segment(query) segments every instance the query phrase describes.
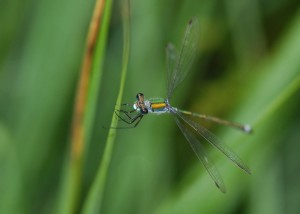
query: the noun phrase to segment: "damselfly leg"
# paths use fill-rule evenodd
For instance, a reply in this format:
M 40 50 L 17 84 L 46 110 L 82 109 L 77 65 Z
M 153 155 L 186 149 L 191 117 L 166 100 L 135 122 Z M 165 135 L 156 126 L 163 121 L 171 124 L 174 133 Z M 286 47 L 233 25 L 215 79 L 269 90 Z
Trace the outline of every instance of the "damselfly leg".
M 143 117 L 143 114 L 140 113 L 135 110 L 136 109 L 128 108 L 132 105 L 126 104 L 122 104 L 123 109 L 116 109 L 115 111 L 115 115 L 122 121 L 129 125 L 130 126 L 122 127 L 116 127 L 119 128 L 135 128 L 139 123 Z

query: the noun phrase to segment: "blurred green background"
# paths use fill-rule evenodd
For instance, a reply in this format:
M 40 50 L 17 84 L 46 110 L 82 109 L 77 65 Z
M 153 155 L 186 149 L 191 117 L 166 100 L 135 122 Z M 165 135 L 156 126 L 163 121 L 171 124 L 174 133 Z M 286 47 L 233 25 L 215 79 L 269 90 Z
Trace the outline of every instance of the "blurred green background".
M 146 97 L 166 97 L 165 46 L 170 40 L 179 48 L 187 21 L 193 16 L 198 17 L 200 24 L 199 53 L 190 76 L 176 91 L 172 103 L 181 108 L 253 125 L 254 131 L 253 135 L 245 135 L 229 128 L 207 123 L 203 124 L 214 132 L 248 164 L 252 171 L 250 176 L 238 169 L 219 152 L 214 150 L 210 151 L 227 187 L 227 193 L 223 194 L 217 189 L 189 146 L 170 115 L 145 117 L 136 129 L 117 130 L 117 138 L 107 179 L 101 213 L 300 213 L 300 135 L 300 5 L 298 0 L 285 1 L 281 0 L 207 1 L 131 0 L 131 54 L 123 102 L 128 103 L 133 102 L 137 92 L 143 92 Z M 95 1 L 24 0 L 20 1 L 1 1 L 0 8 L 0 213 L 58 213 L 59 207 L 68 203 L 68 199 L 64 197 L 64 175 L 67 170 L 70 151 L 70 132 L 75 93 L 90 19 Z M 119 1 L 114 1 L 107 44 L 103 77 L 100 86 L 92 138 L 86 149 L 79 198 L 73 210 L 80 213 L 95 177 L 105 144 L 109 126 L 114 110 L 120 83 L 123 44 L 122 35 L 122 20 Z

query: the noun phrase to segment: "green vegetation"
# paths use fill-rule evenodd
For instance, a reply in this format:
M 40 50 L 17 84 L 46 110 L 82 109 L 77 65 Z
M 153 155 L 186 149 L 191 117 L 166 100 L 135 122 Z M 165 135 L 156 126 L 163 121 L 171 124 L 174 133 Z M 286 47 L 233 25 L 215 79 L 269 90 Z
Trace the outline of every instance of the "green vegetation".
M 145 1 L 131 0 L 130 22 L 122 15 L 123 1 L 106 1 L 91 70 L 84 121 L 85 142 L 81 148 L 79 161 L 72 159 L 72 128 L 73 114 L 86 40 L 95 1 L 49 1 L 26 0 L 22 1 L 7 1 L 0 6 L 0 207 L 0 213 L 96 213 L 133 213 L 299 213 L 300 145 L 300 110 L 300 9 L 298 1 L 198 1 L 194 0 L 182 1 Z M 199 53 L 193 67 L 193 71 L 176 91 L 172 103 L 180 108 L 252 125 L 255 133 L 246 135 L 230 128 L 200 121 L 215 133 L 238 154 L 252 170 L 252 175 L 247 175 L 214 149 L 209 150 L 226 184 L 227 193 L 223 194 L 216 188 L 205 170 L 195 156 L 171 116 L 145 116 L 136 129 L 108 129 L 117 122 L 113 111 L 121 103 L 130 103 L 134 101 L 136 93 L 141 92 L 147 97 L 166 97 L 165 47 L 169 41 L 179 47 L 187 21 L 193 16 L 198 17 L 200 24 Z

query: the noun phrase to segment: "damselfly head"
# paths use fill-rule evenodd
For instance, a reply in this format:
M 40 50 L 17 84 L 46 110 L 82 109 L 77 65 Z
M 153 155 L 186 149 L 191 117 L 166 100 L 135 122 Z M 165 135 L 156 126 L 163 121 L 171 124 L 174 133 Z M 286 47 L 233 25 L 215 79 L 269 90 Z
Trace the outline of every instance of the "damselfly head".
M 136 95 L 136 99 L 140 101 L 141 99 L 143 102 L 144 98 L 144 94 L 143 93 L 139 93 Z

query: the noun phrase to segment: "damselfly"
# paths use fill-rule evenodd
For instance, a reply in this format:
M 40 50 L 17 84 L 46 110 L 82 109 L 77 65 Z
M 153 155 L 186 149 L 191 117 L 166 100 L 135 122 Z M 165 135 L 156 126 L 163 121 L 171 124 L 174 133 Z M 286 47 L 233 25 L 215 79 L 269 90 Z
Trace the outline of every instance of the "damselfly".
M 218 118 L 193 112 L 182 110 L 172 106 L 169 101 L 174 91 L 177 87 L 184 79 L 189 71 L 195 56 L 198 40 L 199 33 L 198 30 L 198 22 L 197 18 L 190 19 L 186 28 L 181 48 L 178 53 L 173 45 L 169 44 L 166 49 L 167 59 L 167 79 L 168 81 L 167 98 L 154 98 L 146 99 L 142 93 L 138 93 L 136 96 L 136 100 L 133 105 L 131 104 L 123 104 L 121 109 L 115 111 L 115 113 L 119 119 L 126 123 L 128 128 L 136 127 L 144 116 L 148 114 L 160 114 L 169 113 L 173 115 L 176 123 L 189 143 L 195 153 L 206 169 L 218 188 L 224 193 L 226 190 L 223 181 L 217 169 L 208 157 L 202 144 L 204 139 L 219 150 L 238 166 L 246 172 L 250 174 L 250 170 L 242 160 L 228 147 L 219 140 L 215 135 L 199 124 L 191 120 L 189 117 L 193 117 L 202 119 L 233 127 L 238 129 L 246 133 L 250 133 L 252 129 L 250 125 L 245 125 L 220 119 Z M 203 138 L 200 138 L 195 134 L 199 135 Z

